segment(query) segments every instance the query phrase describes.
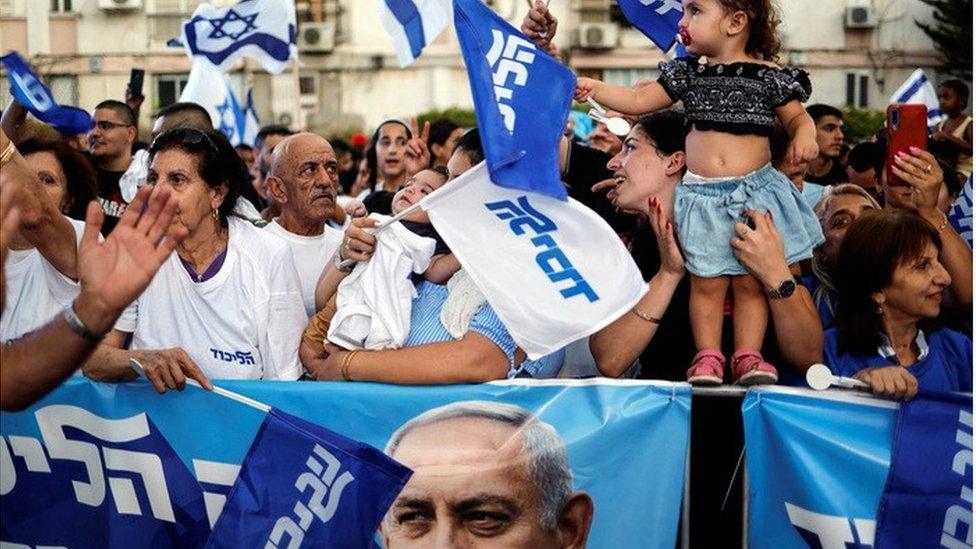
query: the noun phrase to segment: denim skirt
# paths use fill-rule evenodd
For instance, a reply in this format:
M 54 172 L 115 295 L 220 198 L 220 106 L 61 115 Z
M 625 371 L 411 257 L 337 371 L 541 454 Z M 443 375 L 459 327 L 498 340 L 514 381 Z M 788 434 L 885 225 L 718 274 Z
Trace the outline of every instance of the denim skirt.
M 735 234 L 734 225 L 747 221 L 743 213 L 750 210 L 762 213 L 771 212 L 773 222 L 783 241 L 787 265 L 812 257 L 812 250 L 825 240 L 819 221 L 796 187 L 784 174 L 768 164 L 747 175 L 731 178 L 703 178 L 688 171 L 676 190 L 675 201 L 675 224 L 680 245 L 684 254 L 688 271 L 695 275 L 708 278 L 729 275 L 747 274 L 746 270 L 735 257 L 730 243 Z

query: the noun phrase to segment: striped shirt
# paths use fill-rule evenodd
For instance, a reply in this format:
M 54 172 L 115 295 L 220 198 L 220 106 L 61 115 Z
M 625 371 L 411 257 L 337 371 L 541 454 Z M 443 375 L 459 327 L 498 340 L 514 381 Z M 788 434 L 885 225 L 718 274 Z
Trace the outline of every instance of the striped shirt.
M 515 366 L 515 351 L 518 346 L 490 305 L 485 304 L 471 320 L 469 331 L 483 335 L 497 345 L 506 356 L 509 364 L 508 377 L 554 377 L 563 363 L 564 352 L 560 350 L 535 361 L 524 361 L 519 367 Z M 449 291 L 447 287 L 424 281 L 416 287 L 418 294 L 412 304 L 410 331 L 403 347 L 451 341 L 453 338 L 440 321 L 440 312 L 448 296 Z

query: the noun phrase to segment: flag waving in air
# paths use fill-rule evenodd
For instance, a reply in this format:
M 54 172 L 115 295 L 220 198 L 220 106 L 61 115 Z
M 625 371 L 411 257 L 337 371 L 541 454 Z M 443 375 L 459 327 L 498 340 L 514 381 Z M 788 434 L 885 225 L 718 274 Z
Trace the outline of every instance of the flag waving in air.
M 232 6 L 218 10 L 209 4 L 200 4 L 189 20 L 183 24 L 180 42 L 186 47 L 188 55 L 195 60 L 204 60 L 224 72 L 228 71 L 239 58 L 246 56 L 257 60 L 266 71 L 277 75 L 283 70 L 292 56 L 297 54 L 296 40 L 297 32 L 295 8 L 293 0 L 242 0 Z
M 242 105 L 233 90 L 228 76 L 202 61 L 194 61 L 186 86 L 180 97 L 180 102 L 190 102 L 198 104 L 205 108 L 210 114 L 214 128 L 223 133 L 234 146 L 243 143 L 252 144 L 256 131 L 256 122 L 249 123 L 247 105 Z M 254 131 L 249 140 L 247 135 L 249 126 Z
M 668 52 L 675 43 L 678 30 L 678 25 L 683 13 L 682 0 L 619 0 L 619 5 L 628 21 L 652 41 L 659 48 L 664 52 Z
M 33 72 L 21 56 L 16 51 L 0 57 L 0 62 L 7 67 L 10 88 L 16 100 L 40 120 L 50 125 L 66 135 L 81 133 L 87 133 L 92 127 L 90 116 L 86 111 L 76 107 L 59 105 L 55 100 L 50 90 Z
M 384 27 L 393 39 L 400 67 L 409 66 L 421 53 L 424 47 L 434 41 L 447 26 L 450 0 L 378 0 L 381 20 Z
M 916 69 L 904 83 L 893 93 L 890 103 L 922 103 L 928 108 L 928 126 L 933 127 L 946 117 L 940 109 L 937 94 L 935 89 L 922 69 Z
M 499 186 L 532 191 L 565 200 L 567 193 L 560 179 L 558 145 L 567 120 L 575 84 L 575 76 L 572 71 L 543 51 L 479 0 L 455 0 L 454 9 L 455 26 L 468 74 L 483 146 L 492 181 Z

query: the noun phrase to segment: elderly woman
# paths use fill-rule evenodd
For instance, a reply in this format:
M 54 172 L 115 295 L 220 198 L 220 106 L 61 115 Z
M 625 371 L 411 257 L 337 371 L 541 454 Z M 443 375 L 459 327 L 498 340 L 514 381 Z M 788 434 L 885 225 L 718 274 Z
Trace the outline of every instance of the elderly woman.
M 812 262 L 813 275 L 802 277 L 801 282 L 812 294 L 824 328 L 833 326 L 837 308 L 837 287 L 835 271 L 840 247 L 852 223 L 865 212 L 880 209 L 879 205 L 870 193 L 858 185 L 848 183 L 828 187 L 819 201 L 812 208 L 819 219 L 826 241 L 815 250 Z
M 869 383 L 874 393 L 894 398 L 911 399 L 919 389 L 972 392 L 972 342 L 967 336 L 928 323 L 939 315 L 943 296 L 951 281 L 951 277 L 939 260 L 942 244 L 938 230 L 918 216 L 904 212 L 870 212 L 861 216 L 849 229 L 840 250 L 837 271 L 840 293 L 837 327 L 827 331 L 825 338 L 825 361 L 835 374 L 855 377 Z
M 307 318 L 291 253 L 284 241 L 230 214 L 244 180 L 245 167 L 228 142 L 220 135 L 182 127 L 160 134 L 150 147 L 148 183 L 170 188 L 179 202 L 175 221 L 189 232 L 135 304 L 84 369 L 87 376 L 100 380 L 123 380 L 135 377 L 128 360 L 137 359 L 158 391 L 183 387 L 186 375 L 197 378 L 295 380 L 303 373 L 298 358 L 298 344 Z M 121 349 L 127 332 L 132 332 L 131 350 Z
M 43 325 L 64 308 L 78 295 L 80 288 L 77 281 L 77 248 L 83 234 L 85 213 L 89 204 L 95 197 L 95 178 L 93 169 L 86 158 L 63 142 L 28 140 L 16 146 L 23 158 L 6 166 L 4 175 L 18 178 L 22 183 L 22 189 L 17 195 L 17 205 L 21 213 L 22 226 L 13 239 L 7 269 L 8 296 L 7 313 L 0 320 L 0 341 L 7 342 L 19 338 Z
M 432 384 L 475 383 L 514 377 L 553 377 L 562 365 L 563 353 L 558 352 L 533 362 L 523 362 L 525 356 L 489 304 L 479 305 L 468 323 L 467 332 L 456 340 L 441 322 L 440 315 L 449 295 L 449 288 L 423 280 L 416 287 L 417 294 L 412 303 L 409 332 L 403 348 L 377 351 L 347 351 L 327 344 L 328 354 L 321 352 L 326 328 L 316 328 L 313 320 L 302 343 L 301 357 L 305 366 L 316 379 L 369 381 L 400 384 Z M 369 261 L 376 242 L 375 237 L 363 230 L 376 224 L 369 218 L 358 218 L 347 229 L 339 257 L 359 261 Z M 471 130 L 460 139 L 447 167 L 454 178 L 484 159 L 477 130 Z M 323 273 L 316 292 L 317 305 L 324 307 L 347 274 L 332 266 Z
M 686 380 L 684 367 L 695 353 L 688 313 L 688 283 L 684 276 L 684 265 L 667 221 L 672 214 L 675 189 L 684 172 L 684 118 L 676 113 L 659 113 L 639 119 L 624 141 L 623 148 L 607 165 L 613 176 L 609 197 L 618 208 L 636 213 L 646 221 L 627 237 L 632 254 L 649 285 L 649 291 L 632 310 L 590 337 L 590 349 L 601 374 L 611 377 L 623 376 L 639 358 L 642 368 L 641 377 Z M 736 227 L 738 236 L 731 243 L 736 256 L 767 290 L 776 343 L 783 360 L 801 371 L 821 359 L 822 341 L 818 335 L 822 330 L 810 297 L 805 289 L 796 287 L 785 257 L 781 240 L 771 219 L 759 212 L 750 212 L 754 228 L 742 223 Z M 665 225 L 653 220 L 660 215 Z

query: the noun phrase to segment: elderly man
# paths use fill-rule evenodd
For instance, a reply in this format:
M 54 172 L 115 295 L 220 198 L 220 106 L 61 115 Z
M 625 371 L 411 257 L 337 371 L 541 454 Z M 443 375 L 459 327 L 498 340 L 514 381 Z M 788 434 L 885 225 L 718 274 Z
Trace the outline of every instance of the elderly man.
M 269 194 L 281 208 L 281 214 L 268 224 L 266 229 L 283 238 L 290 245 L 299 275 L 303 299 L 309 318 L 316 313 L 314 295 L 318 279 L 342 242 L 343 232 L 325 225 L 334 214 L 339 174 L 337 157 L 331 145 L 322 137 L 309 133 L 301 133 L 284 138 L 271 153 L 270 171 L 267 180 Z
M 519 407 L 485 401 L 465 401 L 451 404 L 430 410 L 408 421 L 392 435 L 385 450 L 387 454 L 413 470 L 413 475 L 393 504 L 380 529 L 385 548 L 425 547 L 585 548 L 593 515 L 593 501 L 585 492 L 572 492 L 572 478 L 564 445 L 555 429 Z

